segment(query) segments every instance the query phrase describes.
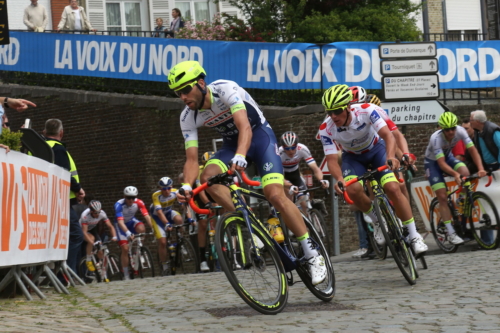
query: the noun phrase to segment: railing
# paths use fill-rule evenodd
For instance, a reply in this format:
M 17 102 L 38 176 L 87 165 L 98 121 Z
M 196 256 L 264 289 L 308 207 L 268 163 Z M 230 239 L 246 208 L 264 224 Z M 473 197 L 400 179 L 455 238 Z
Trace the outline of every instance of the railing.
M 73 30 L 74 31 L 63 30 L 59 31 L 55 30 L 46 30 L 42 33 L 44 33 L 79 34 L 86 34 L 97 35 L 110 36 L 133 37 L 152 37 L 157 31 L 120 31 L 116 30 L 94 31 L 96 32 L 91 31 L 87 31 Z M 11 29 L 10 31 L 23 32 L 30 32 L 25 30 L 15 30 Z
M 449 41 L 476 41 L 487 40 L 487 33 L 455 33 L 451 32 L 449 33 L 434 33 L 422 34 L 422 41 L 432 42 Z

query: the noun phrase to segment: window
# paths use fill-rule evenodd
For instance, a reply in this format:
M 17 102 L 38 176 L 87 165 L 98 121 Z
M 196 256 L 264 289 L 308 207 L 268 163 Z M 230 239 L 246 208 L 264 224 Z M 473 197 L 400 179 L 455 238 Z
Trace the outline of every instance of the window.
M 449 30 L 448 33 L 448 41 L 472 41 L 483 40 L 483 36 L 482 35 L 479 31 L 475 30 Z
M 107 30 L 119 32 L 124 31 L 129 32 L 124 34 L 120 33 L 113 33 L 117 35 L 138 36 L 143 36 L 139 32 L 143 30 L 141 16 L 141 1 L 118 1 L 116 2 L 107 2 L 106 5 Z
M 194 22 L 206 20 L 211 22 L 211 18 L 209 4 L 207 0 L 201 1 L 192 0 L 190 1 L 176 1 L 175 4 L 176 8 L 179 8 L 180 11 L 184 20 L 188 20 Z

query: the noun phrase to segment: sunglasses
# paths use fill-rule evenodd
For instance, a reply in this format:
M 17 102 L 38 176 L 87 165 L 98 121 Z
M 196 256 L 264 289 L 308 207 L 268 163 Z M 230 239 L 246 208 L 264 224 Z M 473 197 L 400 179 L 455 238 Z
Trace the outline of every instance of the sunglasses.
M 455 127 L 447 128 L 448 129 L 443 129 L 443 131 L 447 132 L 456 130 L 456 125 Z
M 137 198 L 135 197 L 128 196 L 126 197 L 125 198 L 125 199 L 130 200 L 134 200 Z
M 294 150 L 298 147 L 296 146 L 293 146 L 289 147 L 283 147 L 285 151 L 286 150 L 287 151 Z
M 172 189 L 171 185 L 170 187 L 161 187 L 161 190 L 171 190 Z
M 331 114 L 338 115 L 342 114 L 347 107 L 343 107 L 339 108 L 331 110 L 327 110 L 327 112 L 328 116 L 329 116 L 333 115 Z
M 179 89 L 174 91 L 177 96 L 179 97 L 182 95 L 180 94 L 185 94 L 185 95 L 190 93 L 193 88 L 197 83 L 199 81 L 194 81 L 190 83 L 189 83 L 185 86 Z

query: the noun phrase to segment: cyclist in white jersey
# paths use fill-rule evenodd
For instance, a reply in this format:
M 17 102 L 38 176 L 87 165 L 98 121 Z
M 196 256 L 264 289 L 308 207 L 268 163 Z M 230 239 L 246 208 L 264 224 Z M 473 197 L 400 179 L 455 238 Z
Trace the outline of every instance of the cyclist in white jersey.
M 79 221 L 82 227 L 84 239 L 87 243 L 86 248 L 86 264 L 89 271 L 94 272 L 95 268 L 92 261 L 92 255 L 91 255 L 94 243 L 100 239 L 97 226 L 102 220 L 108 227 L 112 236 L 112 241 L 117 241 L 116 233 L 114 228 L 106 214 L 102 208 L 101 202 L 97 200 L 91 200 L 89 203 L 88 208 L 83 211 Z M 102 251 L 99 250 L 98 257 L 102 259 Z
M 332 175 L 337 181 L 335 188 L 338 194 L 342 193 L 338 183 L 345 185 L 345 181 L 352 179 L 365 173 L 369 163 L 374 169 L 387 164 L 393 169 L 399 168 L 399 161 L 395 157 L 396 144 L 393 136 L 387 127 L 386 123 L 378 113 L 374 111 L 377 106 L 370 104 L 358 104 L 350 105 L 353 96 L 347 85 L 334 85 L 324 93 L 322 101 L 327 113 L 330 117 L 320 126 L 320 134 L 329 169 Z M 416 254 L 427 252 L 427 246 L 416 229 L 410 205 L 408 201 L 401 192 L 398 182 L 392 171 L 388 169 L 379 173 L 380 183 L 390 200 L 399 204 L 395 206 L 396 213 L 408 230 L 411 244 Z M 358 208 L 371 218 L 376 228 L 380 227 L 370 199 L 365 193 L 361 184 L 356 183 L 346 189 Z M 343 149 L 342 159 L 342 167 L 338 162 L 336 141 Z
M 257 104 L 248 93 L 235 82 L 226 80 L 218 80 L 210 84 L 205 83 L 206 72 L 197 61 L 185 61 L 173 67 L 168 75 L 169 86 L 182 99 L 186 106 L 180 117 L 181 130 L 185 139 L 186 157 L 184 168 L 185 182 L 181 188 L 187 192 L 186 196 L 178 195 L 180 202 L 190 198 L 190 192 L 198 173 L 198 127 L 205 126 L 215 128 L 223 138 L 223 146 L 207 164 L 201 176 L 201 183 L 206 182 L 209 177 L 227 171 L 229 163 L 231 170 L 243 171 L 247 165 L 247 158 L 254 162 L 261 178 L 264 194 L 274 207 L 281 212 L 287 225 L 300 242 L 308 261 L 313 285 L 320 284 L 326 277 L 326 269 L 323 256 L 319 254 L 310 238 L 299 210 L 285 195 L 283 186 L 284 182 L 283 169 L 279 155 L 276 137 Z M 228 211 L 235 211 L 229 191 L 225 186 L 217 185 L 206 188 L 211 197 Z
M 300 190 L 305 190 L 307 187 L 300 173 L 299 166 L 300 161 L 304 160 L 313 172 L 315 176 L 321 183 L 323 188 L 329 188 L 329 181 L 323 179 L 323 174 L 317 165 L 309 150 L 305 145 L 298 142 L 298 137 L 295 132 L 288 131 L 281 135 L 280 141 L 281 145 L 279 151 L 284 170 L 284 178 L 292 184 L 288 193 L 290 199 Z M 300 203 L 303 214 L 307 214 L 307 201 L 304 200 Z M 297 199 L 305 195 L 304 193 L 297 193 Z
M 462 176 L 469 176 L 469 171 L 464 163 L 454 157 L 451 151 L 458 141 L 462 140 L 469 152 L 474 162 L 478 168 L 478 176 L 482 177 L 486 175 L 480 156 L 472 141 L 463 127 L 457 126 L 458 120 L 455 114 L 451 112 L 445 112 L 440 117 L 438 123 L 441 129 L 432 134 L 427 148 L 425 154 L 424 168 L 432 189 L 435 192 L 439 202 L 439 209 L 441 217 L 447 229 L 448 237 L 449 242 L 456 245 L 464 243 L 463 239 L 457 235 L 451 223 L 452 216 L 447 203 L 447 191 L 444 181 L 443 172 L 455 178 L 456 183 L 460 186 Z

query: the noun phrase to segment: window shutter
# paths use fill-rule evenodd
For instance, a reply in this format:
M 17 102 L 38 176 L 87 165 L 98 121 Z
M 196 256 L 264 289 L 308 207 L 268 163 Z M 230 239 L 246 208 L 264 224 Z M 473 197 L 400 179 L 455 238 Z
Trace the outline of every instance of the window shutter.
M 107 30 L 105 19 L 105 0 L 87 0 L 87 5 L 86 12 L 93 27 L 99 31 L 103 31 Z
M 151 13 L 150 18 L 150 28 L 152 32 L 156 25 L 155 18 L 163 18 L 163 24 L 166 28 L 170 26 L 171 15 L 171 11 L 169 8 L 169 1 L 163 0 L 149 0 L 150 12 Z
M 477 31 L 482 32 L 482 24 L 480 8 L 480 0 L 446 0 L 446 5 L 447 27 L 448 30 L 473 30 Z

